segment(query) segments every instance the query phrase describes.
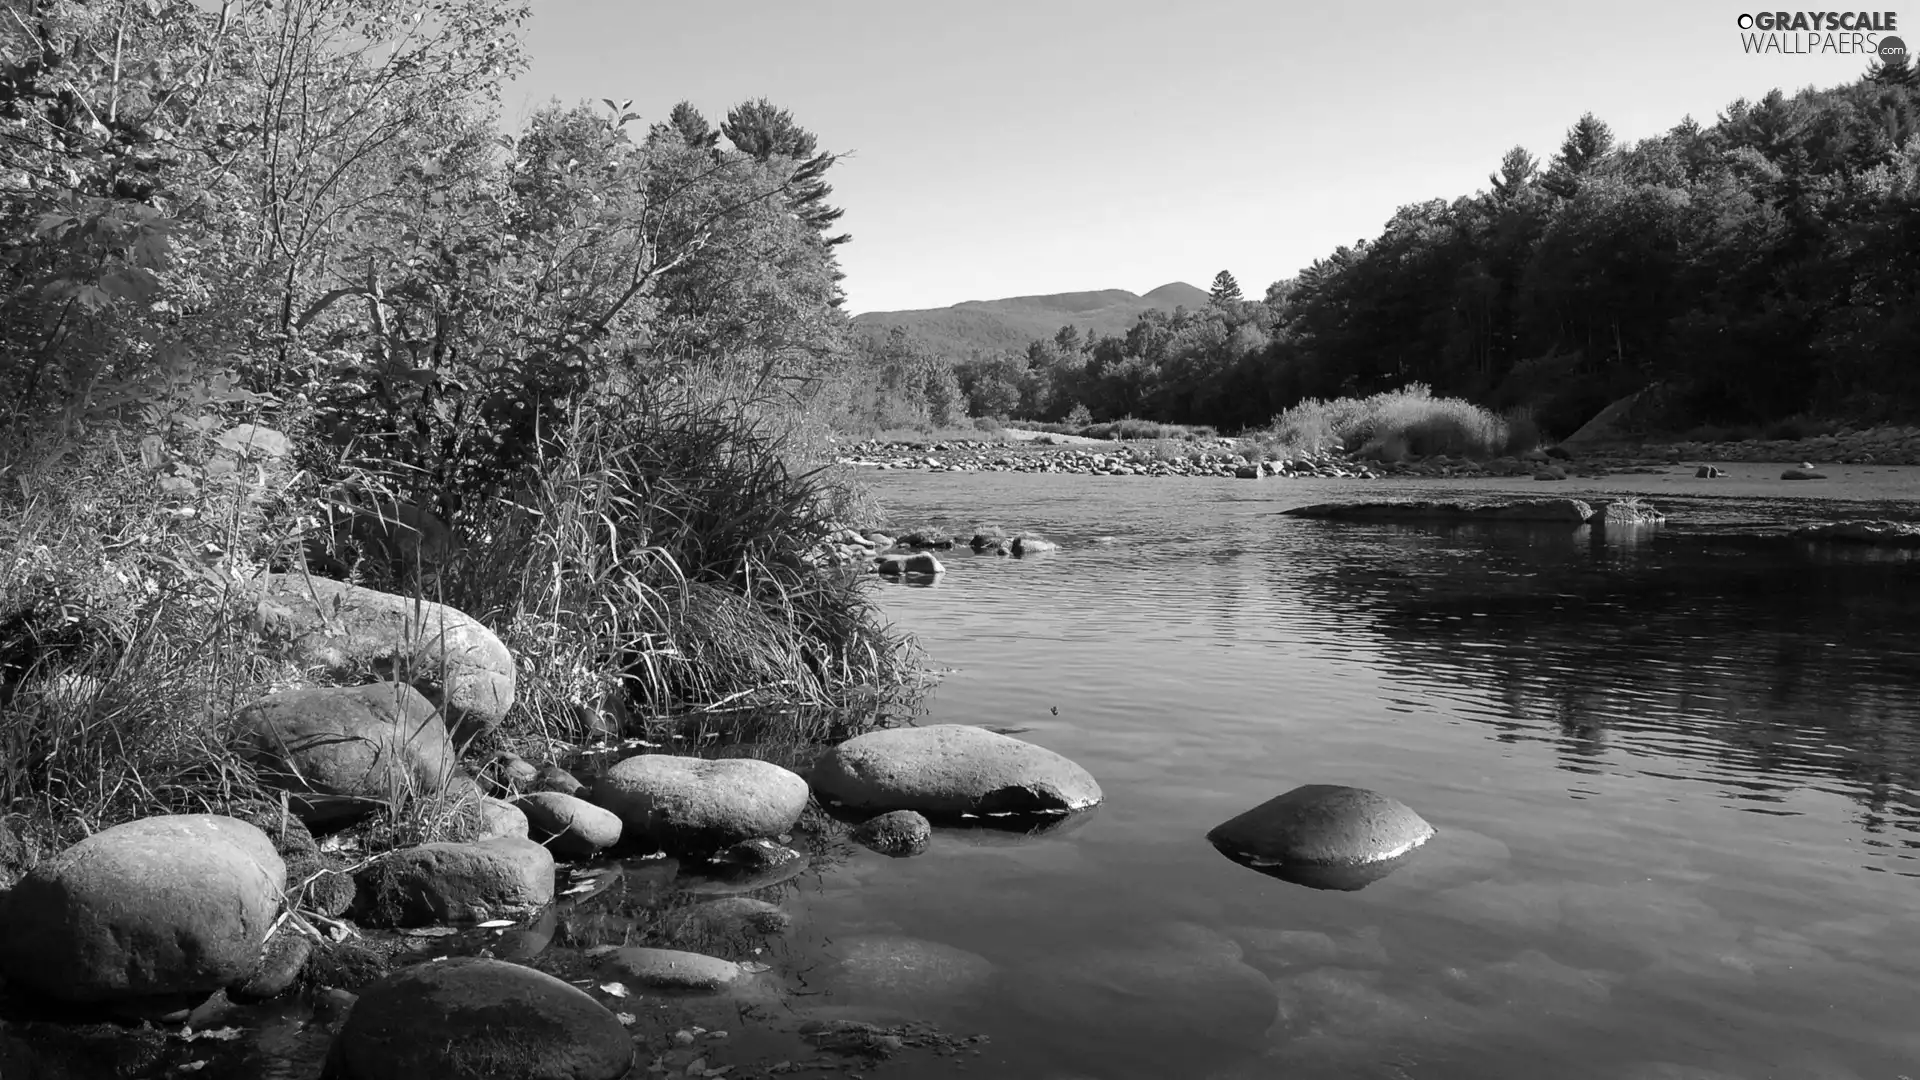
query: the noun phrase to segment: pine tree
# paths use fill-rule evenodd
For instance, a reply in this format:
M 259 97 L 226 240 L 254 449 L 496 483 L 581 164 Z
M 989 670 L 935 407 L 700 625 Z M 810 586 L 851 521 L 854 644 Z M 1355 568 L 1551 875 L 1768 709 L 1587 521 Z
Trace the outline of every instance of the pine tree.
M 1913 87 L 1920 86 L 1920 70 L 1905 56 L 1897 56 L 1889 60 L 1876 60 L 1870 66 L 1866 76 L 1868 80 L 1884 86 L 1901 87 Z
M 684 100 L 673 106 L 667 124 L 679 134 L 689 147 L 700 149 L 710 149 L 716 146 L 720 133 L 712 128 L 704 116 L 689 102 Z
M 721 126 L 721 131 L 737 149 L 764 163 L 780 156 L 799 163 L 792 177 L 792 207 L 802 220 L 823 234 L 823 241 L 831 248 L 851 239 L 845 234 L 828 236 L 824 234 L 845 212 L 825 202 L 833 190 L 822 177 L 837 160 L 835 155 L 817 151 L 816 137 L 795 123 L 790 113 L 763 98 L 736 105 Z
M 1515 146 L 1503 156 L 1499 172 L 1489 176 L 1495 198 L 1502 203 L 1511 202 L 1538 174 L 1538 164 L 1534 156 L 1523 147 Z
M 1578 191 L 1581 182 L 1613 149 L 1614 137 L 1609 127 L 1589 112 L 1583 115 L 1570 130 L 1540 185 L 1550 192 L 1561 197 L 1570 197 Z
M 1222 270 L 1214 278 L 1210 292 L 1210 302 L 1212 306 L 1220 307 L 1243 300 L 1242 292 L 1233 275 L 1228 271 Z

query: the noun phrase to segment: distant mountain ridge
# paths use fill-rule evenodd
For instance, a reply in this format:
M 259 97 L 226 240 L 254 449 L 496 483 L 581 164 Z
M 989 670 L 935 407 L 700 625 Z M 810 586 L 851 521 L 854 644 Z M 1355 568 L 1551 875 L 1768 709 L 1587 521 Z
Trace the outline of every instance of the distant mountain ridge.
M 1173 282 L 1154 289 L 1143 296 L 1117 289 L 1013 297 L 995 300 L 962 302 L 945 308 L 861 313 L 851 319 L 854 325 L 871 335 L 881 336 L 900 325 L 933 349 L 955 361 L 965 359 L 975 352 L 1023 351 L 1034 339 L 1051 337 L 1064 325 L 1075 325 L 1083 335 L 1123 334 L 1145 310 L 1158 309 L 1170 312 L 1179 307 L 1198 308 L 1209 302 L 1209 292 L 1183 282 Z

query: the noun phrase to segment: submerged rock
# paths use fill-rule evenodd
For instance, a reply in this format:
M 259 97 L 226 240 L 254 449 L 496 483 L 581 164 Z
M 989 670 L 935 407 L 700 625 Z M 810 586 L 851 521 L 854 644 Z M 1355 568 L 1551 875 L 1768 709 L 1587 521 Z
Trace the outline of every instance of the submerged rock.
M 1855 520 L 1812 524 L 1795 530 L 1793 536 L 1797 539 L 1839 542 L 1892 547 L 1920 547 L 1920 525 L 1886 520 Z
M 881 555 L 875 558 L 873 565 L 876 572 L 885 576 L 933 576 L 944 574 L 946 568 L 929 552 L 917 552 L 912 554 Z
M 1702 465 L 1697 468 L 1695 478 L 1724 478 L 1727 474 L 1718 467 L 1709 465 Z
M 1481 503 L 1464 502 L 1406 501 L 1313 504 L 1281 511 L 1284 515 L 1319 519 L 1394 522 L 1447 521 L 1485 521 L 1584 524 L 1593 516 L 1593 508 L 1582 500 L 1566 498 L 1541 498 Z
M 713 760 L 663 755 L 643 755 L 619 761 L 596 781 L 592 801 L 621 818 L 624 838 L 671 850 L 710 850 L 746 840 L 790 833 L 808 802 L 807 782 L 793 772 L 768 762 L 744 758 Z
M 1434 828 L 1399 801 L 1364 789 L 1333 785 L 1303 785 L 1219 825 L 1206 836 L 1227 857 L 1262 872 L 1314 888 L 1349 890 L 1361 888 L 1398 867 L 1412 852 L 1434 835 Z
M 0 927 L 0 972 L 11 989 L 66 1002 L 100 1002 L 161 995 L 204 994 L 249 980 L 256 972 L 286 884 L 285 867 L 271 840 L 257 826 L 219 815 L 172 815 L 141 819 L 101 831 L 34 868 L 11 891 Z
M 933 814 L 1002 814 L 1057 813 L 1090 808 L 1104 798 L 1098 784 L 1082 767 L 1052 750 L 970 725 L 947 724 L 873 731 L 839 744 L 821 758 L 810 778 L 823 797 L 851 808 L 881 811 L 907 809 Z
M 701 942 L 717 939 L 752 937 L 769 937 L 786 933 L 792 926 L 792 916 L 777 905 L 750 897 L 734 896 L 699 903 L 675 913 L 664 924 L 665 936 L 677 943 Z
M 515 964 L 489 959 L 456 958 L 417 965 L 393 974 L 365 989 L 333 1042 L 321 1080 L 619 1080 L 633 1069 L 634 1042 L 618 1019 L 586 993 L 549 975 Z
M 920 1008 L 947 1004 L 982 992 L 995 972 L 994 964 L 975 953 L 942 943 L 898 935 L 863 935 L 842 939 L 834 944 L 835 961 L 821 972 L 826 999 L 836 1004 Z
M 619 816 L 608 810 L 571 795 L 553 791 L 542 791 L 521 796 L 514 804 L 523 812 L 532 830 L 531 835 L 562 855 L 586 857 L 617 844 L 621 840 L 623 825 Z
M 292 809 L 309 823 L 330 823 L 359 817 L 409 796 L 437 794 L 446 787 L 457 765 L 457 755 L 440 716 L 431 703 L 410 686 L 394 681 L 361 686 L 306 688 L 273 694 L 239 710 L 235 749 L 255 765 L 263 782 L 290 792 Z
M 670 949 L 630 947 L 614 950 L 601 960 L 601 970 L 610 977 L 656 992 L 681 993 L 716 993 L 746 977 L 746 971 L 738 963 L 702 954 Z
M 373 920 L 411 926 L 439 922 L 471 922 L 527 914 L 553 900 L 555 864 L 550 851 L 525 838 L 499 838 L 472 843 L 437 842 L 397 851 L 361 872 L 359 884 L 363 905 Z
M 565 769 L 551 762 L 540 767 L 529 789 L 535 792 L 556 792 L 581 798 L 587 798 L 586 785 Z
M 901 810 L 885 813 L 869 819 L 854 829 L 851 835 L 855 841 L 877 852 L 893 857 L 905 857 L 920 854 L 926 850 L 932 839 L 932 827 L 924 816 L 913 810 Z
M 229 994 L 235 1001 L 259 1001 L 279 996 L 291 989 L 304 969 L 313 952 L 314 940 L 306 933 L 297 929 L 290 923 L 283 923 L 268 941 L 257 970 L 244 982 L 229 987 Z
M 1024 557 L 1057 551 L 1060 545 L 1040 537 L 1027 534 L 1021 534 L 1013 539 L 1010 550 L 1015 557 Z
M 1800 466 L 1788 468 L 1782 472 L 1781 479 L 1794 481 L 1809 480 L 1823 480 L 1829 478 L 1824 474 L 1819 472 L 1809 463 L 1805 463 Z
M 325 669 L 340 677 L 372 669 L 409 683 L 446 708 L 449 721 L 489 729 L 503 720 L 515 697 L 514 659 L 499 638 L 480 622 L 451 607 L 299 574 L 272 574 L 257 607 L 261 630 L 270 639 L 284 641 L 294 662 Z

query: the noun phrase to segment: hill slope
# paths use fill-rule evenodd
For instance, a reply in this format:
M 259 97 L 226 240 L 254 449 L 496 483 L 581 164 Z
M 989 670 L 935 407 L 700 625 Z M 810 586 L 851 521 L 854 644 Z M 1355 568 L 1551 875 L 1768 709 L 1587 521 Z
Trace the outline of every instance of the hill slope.
M 863 313 L 853 318 L 853 325 L 877 337 L 900 325 L 944 356 L 958 361 L 978 352 L 1022 351 L 1034 339 L 1052 337 L 1063 325 L 1075 325 L 1084 334 L 1121 334 L 1147 309 L 1174 310 L 1177 306 L 1200 307 L 1208 301 L 1208 292 L 1178 281 L 1155 289 L 1142 296 L 1123 290 L 1102 290 L 963 302 L 947 308 Z

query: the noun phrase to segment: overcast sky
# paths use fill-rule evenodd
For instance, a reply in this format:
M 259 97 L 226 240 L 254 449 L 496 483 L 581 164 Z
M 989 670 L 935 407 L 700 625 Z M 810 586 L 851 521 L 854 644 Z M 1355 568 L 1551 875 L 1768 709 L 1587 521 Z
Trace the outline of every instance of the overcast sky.
M 1332 5 L 1252 0 L 976 0 L 954 5 L 900 0 L 760 0 L 693 4 L 598 0 L 538 0 L 528 38 L 532 68 L 507 94 L 505 122 L 515 125 L 546 99 L 629 98 L 649 123 L 686 98 L 717 124 L 733 103 L 765 95 L 845 158 L 829 175 L 853 241 L 840 249 L 852 311 L 937 307 L 971 299 L 1105 288 L 1143 291 L 1179 279 L 1204 287 L 1224 268 L 1253 296 L 1341 244 L 1375 234 L 1399 204 L 1479 190 L 1507 148 L 1520 143 L 1545 160 L 1580 113 L 1591 109 L 1625 140 L 1661 133 L 1689 113 L 1706 124 L 1734 98 L 1848 81 L 1867 68 L 1868 55 L 1748 55 L 1735 20 L 1753 6 L 1644 0 L 1559 4 L 1461 0 Z M 1897 28 L 1908 42 L 1920 39 L 1920 7 Z

